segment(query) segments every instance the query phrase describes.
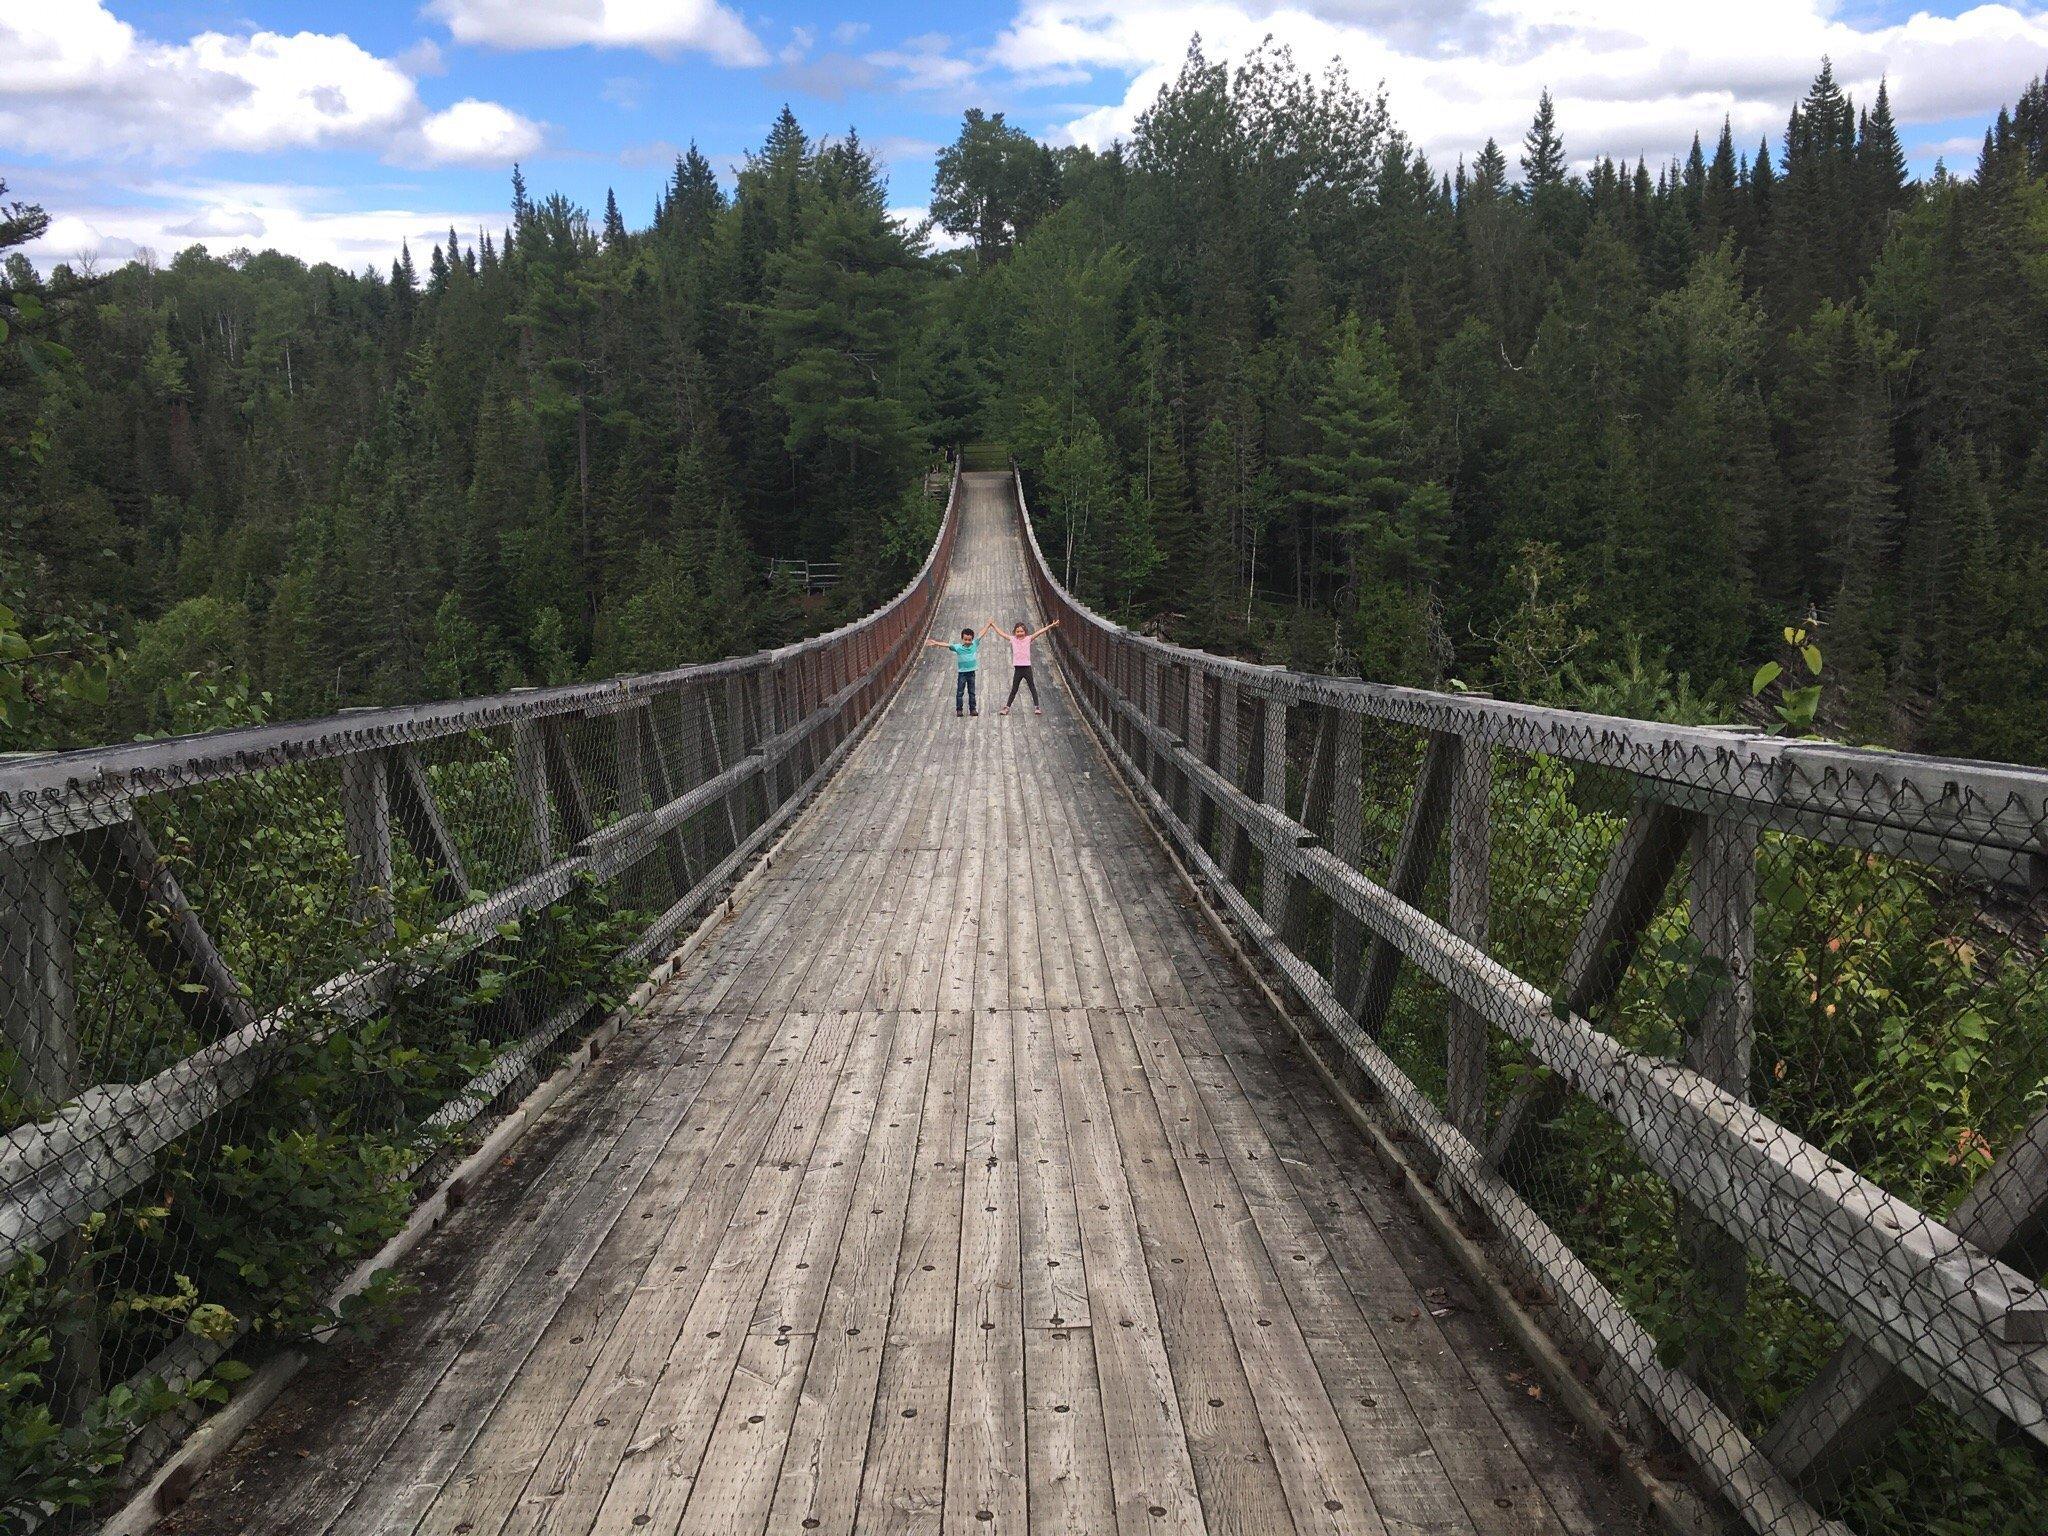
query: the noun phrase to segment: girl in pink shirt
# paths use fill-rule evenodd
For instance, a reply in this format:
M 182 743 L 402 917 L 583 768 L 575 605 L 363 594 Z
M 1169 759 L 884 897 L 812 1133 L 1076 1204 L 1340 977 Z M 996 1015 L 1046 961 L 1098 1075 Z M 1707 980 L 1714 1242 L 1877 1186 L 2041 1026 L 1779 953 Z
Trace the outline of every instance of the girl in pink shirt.
M 1025 623 L 1020 621 L 1015 624 L 1009 636 L 1013 665 L 1011 685 L 1007 701 L 999 713 L 1007 715 L 1014 702 L 1020 685 L 1029 690 L 1035 714 L 1042 715 L 1032 670 L 1032 643 L 1060 622 L 1056 619 L 1038 631 L 1028 631 Z M 988 627 L 997 627 L 992 619 Z

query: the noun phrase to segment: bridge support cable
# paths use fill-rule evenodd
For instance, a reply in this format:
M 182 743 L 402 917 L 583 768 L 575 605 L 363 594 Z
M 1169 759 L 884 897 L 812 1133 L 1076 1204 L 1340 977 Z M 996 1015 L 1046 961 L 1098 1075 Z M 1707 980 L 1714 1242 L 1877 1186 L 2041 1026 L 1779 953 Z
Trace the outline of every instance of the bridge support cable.
M 1838 747 L 1725 728 L 1678 727 L 1266 667 L 1165 643 L 1102 618 L 1062 587 L 1039 550 L 1019 478 L 1016 498 L 1032 581 L 1078 704 L 1170 841 L 1310 1019 L 1318 1051 L 1359 1088 L 1392 1134 L 1420 1150 L 1435 1182 L 1594 1370 L 1610 1403 L 1650 1436 L 1679 1446 L 1707 1487 L 1759 1532 L 1847 1531 L 1836 1515 L 1876 1457 L 1969 1457 L 1969 1437 L 2048 1448 L 2048 1109 L 2048 966 L 2041 957 L 2048 850 L 2048 771 Z
M 842 763 L 922 649 L 958 532 L 957 472 L 935 543 L 917 577 L 887 605 L 840 630 L 752 656 L 614 680 L 72 752 L 0 758 L 0 1009 L 6 1074 L 0 1108 L 0 1268 L 23 1328 L 49 1350 L 41 1388 L 61 1429 L 95 1418 L 131 1427 L 198 1383 L 239 1339 L 296 1339 L 327 1326 L 316 1299 L 395 1230 L 426 1179 L 562 1054 L 735 881 Z M 148 1385 L 154 1406 L 140 1408 L 118 1390 Z

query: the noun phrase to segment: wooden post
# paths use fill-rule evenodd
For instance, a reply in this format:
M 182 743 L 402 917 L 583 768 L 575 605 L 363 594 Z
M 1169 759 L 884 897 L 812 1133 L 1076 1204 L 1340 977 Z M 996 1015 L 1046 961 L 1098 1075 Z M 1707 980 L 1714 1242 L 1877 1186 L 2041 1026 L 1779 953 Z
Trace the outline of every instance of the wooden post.
M 715 777 L 725 771 L 726 755 L 722 749 L 707 687 L 699 695 L 707 746 L 711 757 L 711 776 Z M 737 848 L 740 841 L 740 831 L 733 807 L 731 793 L 721 797 L 732 847 Z
M 56 844 L 45 843 L 16 848 L 0 845 L 0 1028 L 16 1060 L 10 1089 L 26 1106 L 55 1108 L 76 1095 L 78 1052 L 70 903 Z
M 1316 729 L 1307 772 L 1302 787 L 1299 813 L 1292 818 L 1303 830 L 1302 844 L 1326 838 L 1329 828 L 1336 743 L 1333 717 L 1338 713 L 1332 705 L 1322 705 L 1316 709 Z M 1280 926 L 1281 941 L 1313 965 L 1307 953 L 1307 927 L 1312 903 L 1304 897 L 1316 889 L 1313 885 L 1289 879 L 1285 923 Z
M 642 724 L 645 712 L 644 705 L 620 709 L 612 717 L 617 774 L 616 798 L 618 815 L 621 820 L 645 813 L 648 808 L 647 790 L 648 776 L 644 755 Z M 647 865 L 647 855 L 643 854 L 624 874 L 623 883 L 634 902 L 644 908 L 648 903 L 651 882 Z
M 1262 803 L 1284 813 L 1286 806 L 1287 772 L 1287 703 L 1279 697 L 1261 697 L 1257 702 L 1261 715 L 1258 759 L 1259 797 Z M 1262 861 L 1262 909 L 1269 925 L 1278 933 L 1285 932 L 1291 880 L 1286 870 L 1269 856 Z
M 15 1098 L 35 1117 L 73 1100 L 86 1087 L 80 1068 L 71 908 L 57 843 L 45 843 L 16 848 L 0 846 L 0 1030 L 16 1062 L 8 1085 Z M 66 1293 L 62 1325 L 53 1331 L 50 1386 L 61 1423 L 74 1424 L 101 1395 L 100 1335 L 97 1308 L 82 1235 L 72 1230 L 49 1244 L 45 1281 Z
M 1214 687 L 1216 682 L 1205 669 L 1194 674 L 1189 695 L 1189 748 L 1200 762 L 1214 771 L 1218 767 L 1217 716 Z M 1213 797 L 1197 788 L 1195 795 L 1195 817 L 1194 834 L 1198 844 L 1205 853 L 1214 854 L 1217 823 L 1217 807 Z
M 1747 1098 L 1754 1036 L 1755 987 L 1753 975 L 1756 830 L 1753 824 L 1718 817 L 1702 821 L 1692 837 L 1691 924 L 1702 966 L 1714 973 L 1701 1012 L 1692 1023 L 1685 1051 L 1687 1065 L 1729 1094 Z M 1687 1369 L 1730 1408 L 1738 1404 L 1729 1342 L 1741 1322 L 1746 1303 L 1747 1257 L 1743 1242 L 1682 1206 L 1679 1222 L 1680 1244 L 1688 1259 L 1693 1333 Z
M 1163 692 L 1157 666 L 1149 654 L 1140 653 L 1137 660 L 1141 670 L 1141 685 L 1139 699 L 1142 719 L 1149 724 L 1158 725 Z M 1141 733 L 1146 778 L 1155 790 L 1161 790 L 1164 773 L 1163 757 L 1155 750 L 1150 734 Z
M 1387 889 L 1400 901 L 1412 906 L 1420 901 L 1440 840 L 1461 752 L 1461 739 L 1452 734 L 1430 732 L 1387 882 Z M 1384 939 L 1377 939 L 1371 944 L 1351 1012 L 1368 1034 L 1378 1033 L 1392 998 L 1402 958 L 1400 949 Z
M 736 674 L 727 679 L 725 685 L 724 708 L 728 737 L 732 743 L 735 757 L 751 755 L 758 750 L 760 735 L 755 719 L 754 707 L 758 700 L 758 690 L 746 675 Z M 746 820 L 751 828 L 751 814 L 737 811 L 735 802 L 748 793 L 749 786 L 726 798 L 727 817 Z M 738 827 L 736 819 L 731 827 L 737 839 Z M 740 801 L 741 806 L 751 806 L 751 799 Z M 761 793 L 765 796 L 765 776 L 763 776 Z
M 1490 896 L 1490 800 L 1493 776 L 1492 749 L 1486 742 L 1462 741 L 1451 797 L 1447 927 L 1483 951 L 1488 939 Z M 1488 1047 L 1488 1023 L 1478 1012 L 1454 997 L 1448 1006 L 1446 1116 L 1470 1141 L 1479 1145 L 1485 1136 Z
M 1162 674 L 1161 723 L 1184 749 L 1192 747 L 1189 717 L 1191 670 L 1185 662 L 1165 663 Z M 1168 756 L 1171 803 L 1183 825 L 1189 824 L 1192 813 L 1190 798 L 1192 786 L 1180 759 Z
M 373 749 L 342 758 L 340 766 L 345 845 L 349 858 L 352 895 L 351 918 L 378 951 L 390 946 L 396 935 L 389 759 L 385 750 Z
M 757 717 L 764 751 L 777 751 L 767 744 L 783 730 L 780 663 L 770 662 L 758 675 L 759 700 Z M 783 784 L 786 768 L 783 758 L 778 750 L 768 763 L 763 781 L 767 812 L 771 813 L 780 806 L 784 798 Z
M 1331 773 L 1330 851 L 1350 867 L 1362 871 L 1364 848 L 1362 817 L 1363 717 L 1351 710 L 1336 710 Z M 1349 998 L 1356 993 L 1364 943 L 1364 929 L 1359 920 L 1339 906 L 1333 916 L 1331 984 L 1338 998 Z
M 529 842 L 533 852 L 535 869 L 544 868 L 553 863 L 553 816 L 549 798 L 539 728 L 530 720 L 513 721 L 511 728 L 514 751 L 514 769 L 518 792 L 528 808 Z
M 1222 777 L 1234 787 L 1242 789 L 1245 784 L 1246 759 L 1250 756 L 1245 752 L 1239 685 L 1233 680 L 1226 678 L 1219 681 L 1219 699 L 1217 729 L 1217 767 Z M 1241 819 L 1229 814 L 1226 835 L 1228 844 L 1223 867 L 1230 885 L 1242 893 L 1247 889 L 1250 877 L 1251 841 Z

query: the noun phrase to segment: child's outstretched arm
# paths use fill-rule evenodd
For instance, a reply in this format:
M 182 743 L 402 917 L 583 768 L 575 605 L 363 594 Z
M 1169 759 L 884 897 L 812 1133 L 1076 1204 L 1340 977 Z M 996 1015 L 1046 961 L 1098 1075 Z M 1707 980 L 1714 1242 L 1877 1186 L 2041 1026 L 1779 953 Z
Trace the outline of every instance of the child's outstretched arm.
M 924 644 L 925 648 L 933 648 L 950 649 L 950 643 L 942 641 L 932 637 L 928 637 Z
M 1050 630 L 1059 626 L 1060 620 L 1055 618 L 1046 625 L 1033 632 L 1030 638 L 1035 639 L 1041 637 L 1050 632 Z

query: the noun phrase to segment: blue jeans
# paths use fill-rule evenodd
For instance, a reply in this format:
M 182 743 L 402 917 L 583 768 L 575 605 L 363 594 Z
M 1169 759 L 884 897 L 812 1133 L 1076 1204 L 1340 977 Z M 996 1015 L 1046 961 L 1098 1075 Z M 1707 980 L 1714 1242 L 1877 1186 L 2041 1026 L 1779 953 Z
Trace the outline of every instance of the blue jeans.
M 964 697 L 966 712 L 971 715 L 978 713 L 976 706 L 976 672 L 971 670 L 958 672 L 956 678 L 955 709 L 958 715 L 961 711 L 962 701 Z

